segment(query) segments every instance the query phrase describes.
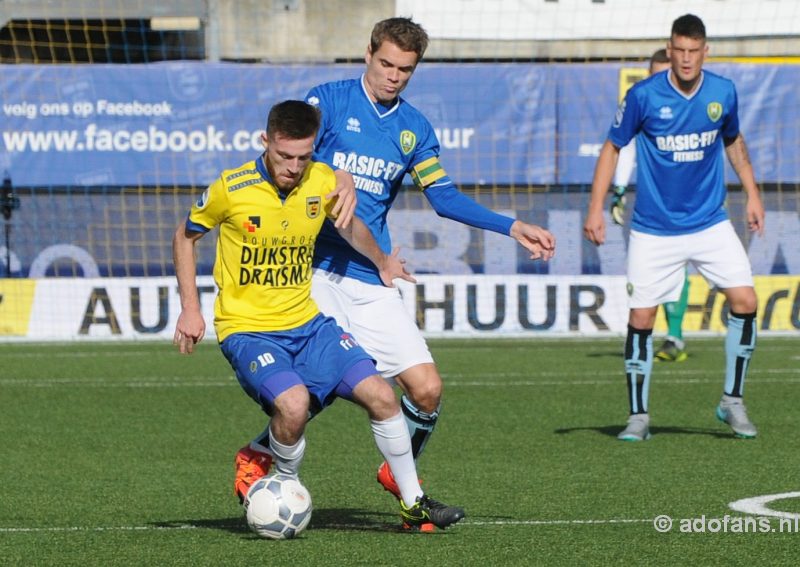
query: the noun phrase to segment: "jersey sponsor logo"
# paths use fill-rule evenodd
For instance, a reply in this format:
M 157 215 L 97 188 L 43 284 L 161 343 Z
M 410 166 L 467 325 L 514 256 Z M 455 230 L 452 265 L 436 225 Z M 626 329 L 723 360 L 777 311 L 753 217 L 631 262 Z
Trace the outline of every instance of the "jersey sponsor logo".
M 347 119 L 347 123 L 346 130 L 352 132 L 361 133 L 360 122 L 356 117 L 351 117 Z
M 718 102 L 710 102 L 707 107 L 707 114 L 709 118 L 712 122 L 716 122 L 721 118 L 723 110 L 722 105 Z
M 673 117 L 673 113 L 671 107 L 667 106 L 662 106 L 659 110 L 659 118 L 663 120 L 671 120 Z
M 261 226 L 261 221 L 260 216 L 249 216 L 247 220 L 243 222 L 243 226 L 247 231 L 251 233 L 255 232 L 255 230 Z
M 241 250 L 239 276 L 239 286 L 254 284 L 273 287 L 295 286 L 307 282 L 311 273 L 311 261 L 314 249 L 312 240 L 308 239 L 308 244 L 292 245 L 296 239 L 282 240 L 273 238 L 274 246 L 260 247 L 242 246 Z M 305 238 L 301 236 L 300 241 L 305 242 Z
M 717 139 L 718 129 L 696 133 L 661 136 L 656 136 L 656 144 L 658 149 L 662 151 L 678 151 L 695 150 L 711 146 Z
M 358 175 L 367 176 L 388 181 L 394 181 L 404 170 L 404 165 L 399 163 L 389 161 L 371 156 L 361 155 L 354 153 L 334 152 L 332 164 L 335 168 L 345 170 L 354 175 Z
M 313 196 L 306 199 L 306 214 L 309 219 L 314 219 L 318 217 L 320 213 L 321 209 L 321 198 L 318 196 Z
M 412 152 L 416 145 L 416 135 L 411 131 L 407 130 L 403 130 L 400 134 L 400 143 L 403 153 L 407 155 Z
M 354 185 L 357 190 L 363 191 L 377 195 L 382 195 L 384 191 L 384 186 L 383 182 L 365 177 L 354 175 L 353 177 L 354 181 Z
M 339 343 L 343 350 L 348 351 L 355 347 L 360 345 L 358 343 L 352 335 L 345 333 L 340 336 L 340 341 Z

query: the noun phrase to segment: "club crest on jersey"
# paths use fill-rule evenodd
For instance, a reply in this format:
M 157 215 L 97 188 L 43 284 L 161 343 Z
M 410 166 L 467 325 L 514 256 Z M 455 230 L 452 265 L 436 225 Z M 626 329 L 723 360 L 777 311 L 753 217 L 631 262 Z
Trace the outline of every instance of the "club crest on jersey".
M 411 131 L 407 130 L 403 130 L 400 134 L 400 142 L 401 148 L 404 154 L 409 154 L 415 148 L 416 144 L 416 135 Z
M 628 296 L 632 296 L 634 291 L 634 287 L 632 283 L 628 282 L 626 286 L 626 289 Z
M 247 220 L 243 223 L 243 227 L 250 233 L 256 232 L 254 231 L 261 226 L 261 221 L 260 216 L 249 216 Z
M 317 196 L 312 197 L 308 197 L 306 200 L 306 213 L 309 219 L 313 219 L 318 217 L 320 213 L 321 209 L 321 198 Z
M 717 102 L 710 102 L 707 107 L 707 114 L 710 119 L 714 122 L 718 121 L 721 118 L 723 110 L 721 104 Z

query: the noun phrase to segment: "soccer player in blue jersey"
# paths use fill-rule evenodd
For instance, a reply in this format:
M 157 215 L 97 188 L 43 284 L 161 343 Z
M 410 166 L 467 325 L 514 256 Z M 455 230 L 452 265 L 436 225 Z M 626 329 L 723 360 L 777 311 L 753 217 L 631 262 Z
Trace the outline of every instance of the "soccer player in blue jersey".
M 690 261 L 712 285 L 724 292 L 730 308 L 725 346 L 726 368 L 723 395 L 716 409 L 717 418 L 727 423 L 737 437 L 752 438 L 758 434 L 742 401 L 745 379 L 755 345 L 757 302 L 749 259 L 724 207 L 726 188 L 724 184 L 722 153 L 726 154 L 747 195 L 746 213 L 749 230 L 763 235 L 765 213 L 743 136 L 739 129 L 737 93 L 731 81 L 702 69 L 707 50 L 705 27 L 701 19 L 689 13 L 674 20 L 667 49 L 671 64 L 669 72 L 656 74 L 633 85 L 621 103 L 597 161 L 584 231 L 586 238 L 598 246 L 605 241 L 604 199 L 610 185 L 620 149 L 636 137 L 639 172 L 628 250 L 627 273 L 630 314 L 624 353 L 630 412 L 627 426 L 618 436 L 620 440 L 639 441 L 649 438 L 648 394 L 653 360 L 652 331 L 659 303 L 678 300 L 683 285 L 685 267 Z
M 663 303 L 664 311 L 668 326 L 668 334 L 662 345 L 655 354 L 655 360 L 669 362 L 681 362 L 687 359 L 682 327 L 684 315 L 687 309 L 688 301 L 689 280 L 688 272 L 678 301 Z M 636 158 L 636 144 L 634 139 L 620 150 L 614 177 L 614 188 L 610 208 L 610 214 L 613 221 L 619 225 L 623 225 L 626 200 L 625 193 L 632 176 Z M 668 70 L 671 64 L 666 49 L 662 48 L 654 52 L 650 58 L 648 71 L 650 75 Z
M 322 126 L 317 137 L 314 158 L 337 169 L 351 172 L 358 192 L 356 215 L 366 222 L 384 252 L 392 250 L 386 218 L 406 175 L 410 175 L 416 188 L 422 192 L 439 215 L 473 226 L 511 236 L 529 251 L 531 258 L 549 259 L 554 254 L 555 238 L 543 228 L 493 213 L 460 192 L 439 161 L 439 144 L 429 121 L 401 96 L 427 47 L 429 37 L 420 25 L 407 18 L 396 17 L 381 21 L 374 26 L 365 57 L 366 71 L 358 78 L 319 85 L 311 89 L 305 100 L 322 110 Z M 442 390 L 442 381 L 428 348 L 412 316 L 407 313 L 397 289 L 384 286 L 373 263 L 351 247 L 328 224 L 321 231 L 314 258 L 313 296 L 323 312 L 334 317 L 341 326 L 351 332 L 374 359 L 381 374 L 388 379 L 394 379 L 403 391 L 402 407 L 411 435 L 415 458 L 421 453 L 438 420 Z M 389 467 L 385 462 L 378 471 L 378 481 L 396 496 L 398 492 Z M 256 440 L 243 456 L 262 445 Z
M 328 165 L 312 161 L 314 139 L 320 124 L 319 110 L 302 101 L 285 101 L 272 107 L 262 141 L 266 151 L 255 160 L 221 174 L 192 208 L 186 221 L 177 228 L 173 240 L 173 253 L 182 309 L 177 322 L 174 341 L 182 353 L 190 353 L 205 331 L 196 282 L 195 244 L 214 227 L 219 226 L 214 276 L 219 291 L 215 304 L 215 327 L 221 350 L 231 365 L 243 389 L 270 417 L 269 453 L 261 458 L 275 459 L 277 471 L 297 476 L 305 448 L 304 429 L 311 409 L 320 410 L 338 396 L 358 404 L 367 411 L 376 445 L 397 473 L 402 490 L 401 515 L 406 526 L 433 525 L 443 528 L 462 519 L 464 511 L 432 500 L 420 489 L 411 447 L 411 441 L 392 388 L 378 375 L 374 363 L 351 335 L 343 331 L 332 318 L 322 315 L 311 297 L 312 258 L 320 227 L 334 213 L 336 176 Z M 347 228 L 336 229 L 343 238 L 373 262 L 384 285 L 391 287 L 393 278 L 411 279 L 397 255 L 383 253 L 366 225 L 355 217 Z M 243 499 L 250 480 L 242 477 L 236 493 Z

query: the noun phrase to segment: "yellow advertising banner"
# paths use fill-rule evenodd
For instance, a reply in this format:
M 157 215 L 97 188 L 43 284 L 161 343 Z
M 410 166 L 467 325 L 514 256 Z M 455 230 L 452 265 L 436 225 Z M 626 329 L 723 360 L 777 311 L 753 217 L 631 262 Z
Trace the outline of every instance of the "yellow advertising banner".
M 35 279 L 21 279 L 5 278 L 0 280 L 0 336 L 27 336 L 36 283 Z
M 800 331 L 800 276 L 794 275 L 754 276 L 754 282 L 758 299 L 758 329 L 766 331 Z M 683 324 L 684 332 L 708 331 L 725 332 L 728 306 L 724 295 L 718 290 L 710 288 L 705 279 L 698 275 L 689 276 L 690 283 L 688 305 Z M 667 327 L 663 309 L 659 309 L 656 325 L 656 331 L 665 331 Z

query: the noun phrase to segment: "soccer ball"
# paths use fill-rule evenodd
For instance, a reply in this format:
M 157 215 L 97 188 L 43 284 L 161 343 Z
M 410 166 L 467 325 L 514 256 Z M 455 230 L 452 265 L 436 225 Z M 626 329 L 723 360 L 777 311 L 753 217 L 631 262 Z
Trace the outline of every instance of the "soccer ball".
M 275 472 L 258 480 L 250 487 L 244 501 L 247 523 L 251 530 L 262 537 L 272 539 L 291 539 L 301 533 L 309 524 L 312 512 L 312 503 L 310 494 L 297 477 Z

